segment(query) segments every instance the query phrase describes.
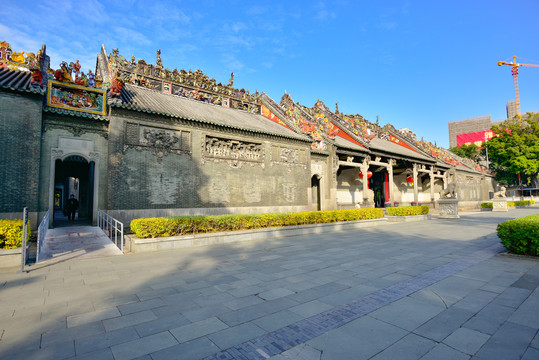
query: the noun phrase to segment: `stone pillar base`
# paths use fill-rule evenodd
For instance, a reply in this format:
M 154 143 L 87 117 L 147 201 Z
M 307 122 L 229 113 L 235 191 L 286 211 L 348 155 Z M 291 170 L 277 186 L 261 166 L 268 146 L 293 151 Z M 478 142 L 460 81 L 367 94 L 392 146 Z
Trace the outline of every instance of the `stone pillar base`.
M 439 218 L 450 219 L 457 219 L 461 217 L 458 214 L 458 199 L 454 198 L 448 198 L 446 199 L 439 199 L 437 202 L 437 206 L 439 209 L 440 214 Z
M 507 202 L 506 198 L 500 198 L 498 199 L 492 199 L 493 206 L 492 211 L 495 212 L 507 212 L 508 210 Z

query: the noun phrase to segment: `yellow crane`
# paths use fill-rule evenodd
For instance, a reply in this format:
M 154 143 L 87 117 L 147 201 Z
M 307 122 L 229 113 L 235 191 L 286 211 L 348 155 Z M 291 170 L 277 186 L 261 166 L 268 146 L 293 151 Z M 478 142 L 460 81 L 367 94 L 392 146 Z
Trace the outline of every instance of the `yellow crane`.
M 513 56 L 513 62 L 509 62 L 499 61 L 497 62 L 498 66 L 504 65 L 508 65 L 512 66 L 512 73 L 514 80 L 515 93 L 516 101 L 516 108 L 519 118 L 521 118 L 520 103 L 519 91 L 518 82 L 518 69 L 520 66 L 533 67 L 539 67 L 539 65 L 537 64 L 525 64 L 517 63 L 516 60 L 516 56 Z

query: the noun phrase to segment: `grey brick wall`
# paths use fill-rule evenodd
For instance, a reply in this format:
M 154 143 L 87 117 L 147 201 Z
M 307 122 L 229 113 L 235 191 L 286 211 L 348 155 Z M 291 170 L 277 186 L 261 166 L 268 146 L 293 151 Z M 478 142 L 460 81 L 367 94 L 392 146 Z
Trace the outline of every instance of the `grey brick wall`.
M 113 116 L 111 117 L 109 141 L 108 208 L 112 210 L 206 208 L 219 208 L 293 206 L 308 206 L 307 191 L 310 187 L 310 144 L 305 142 L 282 140 L 262 135 L 254 135 L 239 131 L 218 129 L 175 120 L 160 116 L 143 114 L 113 108 Z M 139 125 L 144 127 L 184 134 L 188 133 L 190 153 L 170 153 L 159 157 L 151 147 L 129 145 L 126 130 L 126 123 Z M 207 156 L 204 145 L 205 136 L 227 139 L 241 142 L 259 144 L 263 150 L 263 157 L 261 161 L 253 163 L 237 163 Z M 281 161 L 281 147 L 297 151 L 299 163 L 291 164 Z
M 36 212 L 38 201 L 39 170 L 41 125 L 41 108 L 42 98 L 38 95 L 30 95 L 7 92 L 0 92 L 0 132 L 3 138 L 0 144 L 0 183 L 2 190 L 0 194 L 0 213 L 21 212 L 24 206 L 28 206 L 30 212 Z

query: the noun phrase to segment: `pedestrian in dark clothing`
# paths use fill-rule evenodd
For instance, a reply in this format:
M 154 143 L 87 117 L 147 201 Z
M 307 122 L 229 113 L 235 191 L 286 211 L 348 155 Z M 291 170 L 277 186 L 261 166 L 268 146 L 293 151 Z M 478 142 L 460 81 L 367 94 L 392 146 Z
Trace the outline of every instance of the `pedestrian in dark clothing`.
M 67 201 L 66 207 L 68 218 L 68 220 L 75 220 L 75 216 L 77 209 L 78 211 L 79 203 L 77 199 L 75 199 L 75 198 L 73 193 Z

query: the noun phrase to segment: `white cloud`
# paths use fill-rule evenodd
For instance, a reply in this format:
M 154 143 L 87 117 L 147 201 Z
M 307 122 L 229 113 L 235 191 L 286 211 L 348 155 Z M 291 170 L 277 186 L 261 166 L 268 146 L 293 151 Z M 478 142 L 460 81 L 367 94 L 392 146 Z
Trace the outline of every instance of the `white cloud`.
M 267 6 L 264 6 L 256 5 L 251 7 L 250 7 L 244 12 L 248 15 L 254 16 L 255 15 L 263 15 L 268 13 L 269 9 Z
M 132 29 L 120 26 L 116 26 L 112 28 L 113 32 L 112 33 L 114 37 L 122 42 L 133 42 L 137 43 L 141 45 L 151 45 L 152 41 L 143 34 Z
M 10 28 L 4 25 L 0 24 L 0 39 L 7 41 L 10 44 L 13 51 L 18 52 L 24 51 L 27 52 L 32 52 L 36 53 L 40 49 L 43 44 L 34 38 L 36 37 L 23 32 L 16 29 Z
M 320 2 L 315 5 L 315 14 L 314 18 L 317 20 L 325 22 L 336 18 L 336 13 L 327 8 L 326 4 L 324 2 Z

